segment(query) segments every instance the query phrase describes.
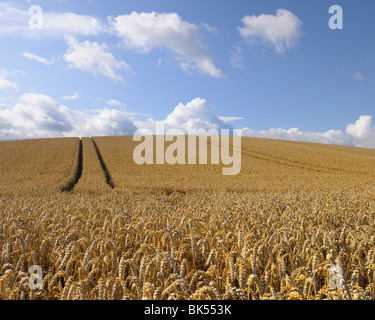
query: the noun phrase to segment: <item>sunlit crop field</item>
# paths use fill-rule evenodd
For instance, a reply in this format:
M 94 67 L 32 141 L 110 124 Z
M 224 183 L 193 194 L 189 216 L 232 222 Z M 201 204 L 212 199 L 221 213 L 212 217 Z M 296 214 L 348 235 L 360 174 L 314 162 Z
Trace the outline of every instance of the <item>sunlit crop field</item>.
M 242 138 L 242 170 L 237 176 L 222 176 L 222 165 L 136 165 L 133 159 L 133 150 L 137 144 L 132 137 L 102 137 L 31 140 L 0 143 L 0 299 L 25 300 L 41 299 L 132 300 L 220 299 L 224 300 L 301 299 L 375 299 L 375 150 L 297 142 L 249 138 Z M 43 272 L 39 288 L 31 289 L 29 267 L 39 265 Z M 343 271 L 336 286 L 332 287 L 330 267 L 339 267 Z

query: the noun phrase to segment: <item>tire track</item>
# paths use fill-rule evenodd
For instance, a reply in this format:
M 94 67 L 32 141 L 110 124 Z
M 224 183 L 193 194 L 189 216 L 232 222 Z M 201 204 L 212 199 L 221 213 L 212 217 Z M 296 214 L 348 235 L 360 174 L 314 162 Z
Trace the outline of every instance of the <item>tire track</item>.
M 82 139 L 80 139 L 79 143 L 79 147 L 78 162 L 76 171 L 72 180 L 71 179 L 67 185 L 62 187 L 61 190 L 63 192 L 71 192 L 82 177 L 83 165 L 83 150 Z
M 113 190 L 115 187 L 113 181 L 107 167 L 105 163 L 98 147 L 94 139 L 91 138 L 91 140 L 93 144 L 102 168 L 106 178 L 106 182 Z
M 76 186 L 80 181 L 82 177 L 83 171 L 83 167 L 85 166 L 85 162 L 83 160 L 83 142 L 80 138 L 79 145 L 79 150 L 77 168 L 73 178 L 69 181 L 67 185 L 63 186 L 61 189 L 62 192 L 72 192 Z M 106 183 L 110 188 L 114 189 L 115 187 L 110 174 L 107 168 L 99 149 L 97 145 L 93 139 L 89 138 L 93 146 L 101 168 L 103 171 Z M 88 182 L 86 180 L 81 182 L 85 184 Z

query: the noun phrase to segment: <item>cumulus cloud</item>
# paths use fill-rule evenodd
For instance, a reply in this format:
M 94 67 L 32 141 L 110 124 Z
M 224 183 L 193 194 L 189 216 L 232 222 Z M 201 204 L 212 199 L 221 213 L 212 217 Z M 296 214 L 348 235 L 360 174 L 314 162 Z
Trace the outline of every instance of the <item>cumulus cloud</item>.
M 349 124 L 346 129 L 347 134 L 351 136 L 351 141 L 353 145 L 360 147 L 370 147 L 375 148 L 375 127 L 372 123 L 372 116 L 368 115 L 363 115 L 353 124 Z
M 7 90 L 12 90 L 18 92 L 18 87 L 16 83 L 15 82 L 0 78 L 0 89 Z
M 95 114 L 82 113 L 78 114 L 79 118 L 75 123 L 74 129 L 69 134 L 69 136 L 114 136 L 133 135 L 137 128 L 135 126 L 133 122 L 130 118 L 131 114 L 127 112 L 119 110 L 113 109 L 103 108 L 105 109 L 95 110 Z
M 123 81 L 122 77 L 115 72 L 118 70 L 132 71 L 131 67 L 124 61 L 118 61 L 110 51 L 108 47 L 105 43 L 101 44 L 89 41 L 79 42 L 74 36 L 67 36 L 66 41 L 69 46 L 69 49 L 63 57 L 69 64 L 69 68 L 74 68 L 91 73 L 95 75 L 102 75 L 107 77 L 116 82 Z
M 200 26 L 185 21 L 176 13 L 143 13 L 132 12 L 131 14 L 114 17 L 108 17 L 106 22 L 95 16 L 77 14 L 70 12 L 64 12 L 60 13 L 47 11 L 43 11 L 43 20 L 42 28 L 34 30 L 29 27 L 31 15 L 26 8 L 8 2 L 0 3 L 0 37 L 7 37 L 11 36 L 39 38 L 52 37 L 58 38 L 69 36 L 71 40 L 73 36 L 97 36 L 103 34 L 115 34 L 130 48 L 145 53 L 157 48 L 167 49 L 173 53 L 174 60 L 178 62 L 181 68 L 186 71 L 197 70 L 201 73 L 219 78 L 224 76 L 221 70 L 215 66 L 212 56 L 207 46 L 202 40 L 203 36 L 200 31 L 205 30 L 211 33 L 216 33 L 216 28 L 205 23 Z M 112 71 L 117 68 L 131 69 L 124 61 L 117 61 L 121 64 L 112 65 L 107 68 L 106 76 L 114 77 L 118 82 L 120 77 Z M 24 53 L 25 57 L 38 61 L 47 65 L 53 62 L 29 53 Z M 84 42 L 86 49 L 98 43 Z M 108 52 L 108 48 L 100 45 L 102 51 Z M 90 66 L 89 69 L 99 71 L 95 68 Z
M 245 16 L 242 20 L 243 26 L 238 28 L 240 34 L 244 39 L 252 42 L 255 41 L 260 41 L 263 43 L 274 46 L 277 53 L 284 53 L 295 45 L 302 35 L 302 23 L 300 19 L 291 12 L 285 9 L 278 9 L 275 15 L 266 14 L 262 14 L 258 16 Z
M 206 100 L 198 97 L 185 105 L 182 103 L 178 104 L 172 112 L 163 120 L 157 122 L 163 125 L 165 132 L 176 129 L 181 130 L 186 134 L 187 134 L 189 130 L 197 130 L 202 129 L 207 131 L 211 129 L 221 130 L 222 129 L 233 129 L 233 127 L 222 120 L 217 116 L 212 105 L 208 104 Z M 157 121 L 153 119 L 149 119 L 146 121 L 142 121 L 134 122 L 139 130 L 146 129 L 154 134 L 155 134 L 155 130 Z
M 133 12 L 128 15 L 123 15 L 110 19 L 110 23 L 114 31 L 124 42 L 127 47 L 138 51 L 144 53 L 150 52 L 153 48 L 165 48 L 173 52 L 180 63 L 181 68 L 185 70 L 196 69 L 205 74 L 218 78 L 223 77 L 222 71 L 215 66 L 210 53 L 207 47 L 202 41 L 202 36 L 199 31 L 199 27 L 183 20 L 177 13 L 158 13 L 154 12 L 148 13 L 143 12 L 141 13 Z
M 104 136 L 132 135 L 137 131 L 146 134 L 150 132 L 155 134 L 157 124 L 161 124 L 166 132 L 177 128 L 187 134 L 189 130 L 232 129 L 234 128 L 226 122 L 242 119 L 239 117 L 222 117 L 217 115 L 212 105 L 208 104 L 205 99 L 197 98 L 185 104 L 181 103 L 163 120 L 157 121 L 151 118 L 145 121 L 137 121 L 133 119 L 136 114 L 117 109 L 104 108 L 85 112 L 73 110 L 60 104 L 51 97 L 41 94 L 24 94 L 19 99 L 18 103 L 11 107 L 0 103 L 0 140 L 8 140 L 65 137 Z M 289 140 L 341 145 L 370 148 L 375 148 L 375 129 L 372 116 L 363 114 L 355 123 L 348 124 L 345 131 L 332 129 L 325 132 L 304 132 L 297 128 L 285 129 L 273 129 L 258 131 L 247 128 L 242 128 L 242 136 Z M 112 100 L 114 106 L 116 100 Z
M 185 131 L 192 129 L 194 130 L 203 129 L 207 130 L 212 129 L 225 129 L 233 128 L 229 125 L 228 125 L 217 116 L 212 105 L 208 104 L 206 100 L 198 97 L 185 105 L 181 103 L 176 107 L 172 113 L 170 113 L 164 121 L 166 128 L 179 128 Z
M 52 60 L 45 59 L 47 58 L 40 57 L 34 54 L 28 52 L 24 52 L 22 55 L 28 59 L 30 60 L 34 60 L 41 63 L 46 65 L 50 65 L 54 63 L 55 61 L 54 57 Z
M 145 121 L 135 121 L 131 118 L 136 114 L 117 109 L 104 108 L 87 112 L 77 111 L 60 104 L 51 97 L 41 94 L 23 94 L 18 103 L 12 107 L 0 104 L 0 140 L 65 137 L 132 135 L 138 129 L 147 129 L 154 133 L 156 128 L 156 121 L 152 119 Z M 232 126 L 228 125 L 216 115 L 213 107 L 205 99 L 197 98 L 185 104 L 180 103 L 163 121 L 165 131 L 173 129 L 179 129 L 186 133 L 192 129 L 203 129 L 207 131 L 211 129 L 232 129 Z M 108 100 L 107 105 L 118 106 L 119 100 Z
M 20 102 L 13 107 L 2 106 L 0 114 L 0 137 L 2 140 L 11 139 L 20 139 L 42 137 L 50 137 L 61 136 L 62 133 L 73 129 L 69 120 L 69 110 L 66 108 L 60 105 L 50 97 L 43 95 L 25 94 L 20 98 Z
M 61 105 L 52 98 L 48 96 L 40 94 L 24 94 L 16 105 L 12 107 L 3 105 L 0 105 L 0 140 L 9 140 L 39 138 L 69 137 L 96 136 L 132 135 L 136 129 L 127 112 L 116 110 L 111 110 L 106 108 L 89 112 L 74 111 L 65 106 Z

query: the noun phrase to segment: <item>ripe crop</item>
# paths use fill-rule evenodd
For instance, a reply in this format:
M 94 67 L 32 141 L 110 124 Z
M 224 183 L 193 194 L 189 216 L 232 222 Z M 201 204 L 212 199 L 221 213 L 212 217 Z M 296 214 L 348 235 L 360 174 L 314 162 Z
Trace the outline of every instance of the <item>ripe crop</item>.
M 221 165 L 135 165 L 132 156 L 135 145 L 131 137 L 100 137 L 100 138 L 36 140 L 0 143 L 1 178 L 0 195 L 0 299 L 93 300 L 130 300 L 219 299 L 228 300 L 297 299 L 304 300 L 375 299 L 375 188 L 373 182 L 375 171 L 375 150 L 273 140 L 242 138 L 242 170 L 238 176 L 223 176 Z M 42 288 L 34 291 L 29 286 L 29 268 L 38 264 L 43 270 Z M 344 274 L 342 288 L 330 288 L 331 266 L 339 266 Z

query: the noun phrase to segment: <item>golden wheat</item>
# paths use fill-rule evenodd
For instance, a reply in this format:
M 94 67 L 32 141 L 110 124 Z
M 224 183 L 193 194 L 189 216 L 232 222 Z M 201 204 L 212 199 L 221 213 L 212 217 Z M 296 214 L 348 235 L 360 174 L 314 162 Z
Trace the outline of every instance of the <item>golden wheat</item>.
M 73 300 L 92 299 L 113 300 L 204 299 L 257 300 L 274 299 L 287 300 L 338 299 L 369 300 L 375 298 L 375 206 L 373 178 L 375 171 L 375 150 L 258 139 L 243 139 L 243 164 L 241 173 L 236 177 L 222 176 L 220 166 L 136 166 L 132 158 L 134 144 L 130 137 L 82 139 L 82 151 L 79 139 L 58 139 L 0 143 L 1 176 L 0 211 L 0 299 L 29 300 Z M 42 288 L 34 291 L 29 286 L 29 268 L 38 264 L 43 270 Z M 329 286 L 331 266 L 340 266 L 343 272 L 342 289 L 334 289 Z M 108 183 L 108 174 L 113 178 L 114 190 Z M 84 167 L 79 168 L 80 153 Z M 78 172 L 82 175 L 76 185 Z M 103 160 L 108 172 L 103 170 Z

